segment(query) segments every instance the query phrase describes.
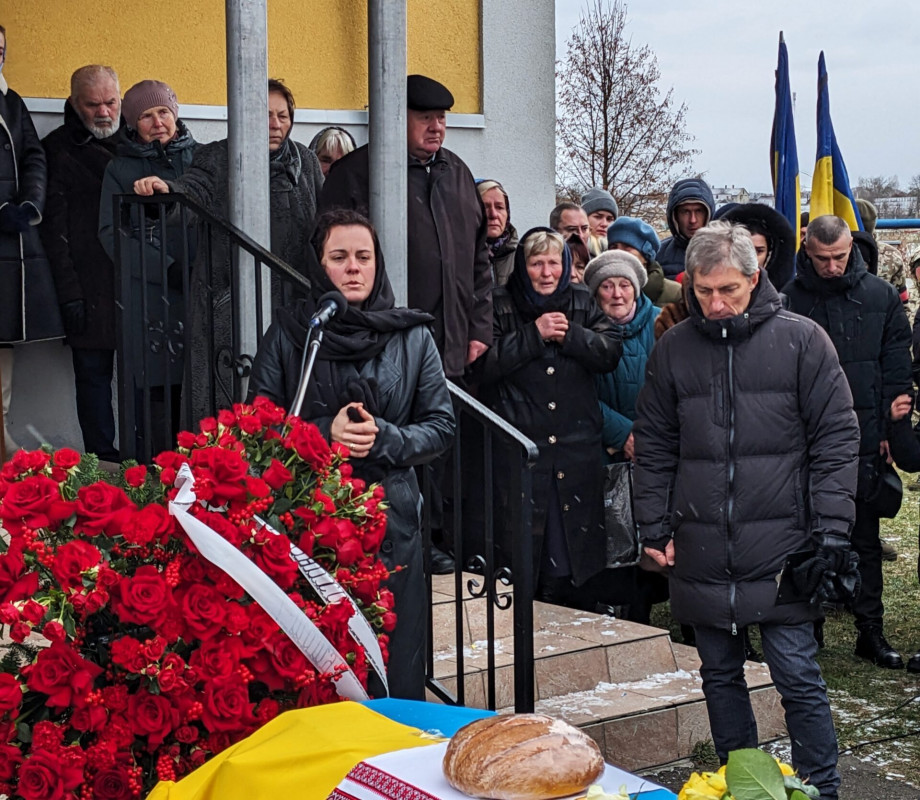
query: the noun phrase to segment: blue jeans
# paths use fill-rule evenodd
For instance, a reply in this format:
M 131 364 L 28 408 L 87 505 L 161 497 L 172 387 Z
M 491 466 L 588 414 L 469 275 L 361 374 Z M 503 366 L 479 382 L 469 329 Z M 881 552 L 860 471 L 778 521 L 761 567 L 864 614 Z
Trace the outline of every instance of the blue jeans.
M 837 770 L 838 748 L 825 685 L 815 658 L 818 648 L 814 636 L 812 622 L 794 625 L 760 624 L 764 657 L 781 698 L 792 747 L 792 766 L 820 790 L 822 800 L 837 800 L 840 778 Z M 702 663 L 700 670 L 714 744 L 720 760 L 724 763 L 732 750 L 757 747 L 758 740 L 756 724 L 743 671 L 744 655 L 743 637 L 724 630 L 706 627 L 695 627 L 696 643 Z

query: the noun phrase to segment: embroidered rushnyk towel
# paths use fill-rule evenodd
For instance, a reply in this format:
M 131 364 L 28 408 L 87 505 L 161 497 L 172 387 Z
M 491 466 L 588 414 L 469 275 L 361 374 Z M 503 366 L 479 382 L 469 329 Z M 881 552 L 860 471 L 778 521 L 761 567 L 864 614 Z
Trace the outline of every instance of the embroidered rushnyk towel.
M 448 742 L 442 742 L 423 749 L 416 748 L 387 753 L 367 759 L 355 766 L 329 796 L 327 800 L 469 800 L 469 796 L 452 788 L 444 776 L 441 765 Z M 614 794 L 624 785 L 628 794 L 639 793 L 640 800 L 672 800 L 675 794 L 647 780 L 607 764 L 605 771 L 598 782 L 607 792 Z

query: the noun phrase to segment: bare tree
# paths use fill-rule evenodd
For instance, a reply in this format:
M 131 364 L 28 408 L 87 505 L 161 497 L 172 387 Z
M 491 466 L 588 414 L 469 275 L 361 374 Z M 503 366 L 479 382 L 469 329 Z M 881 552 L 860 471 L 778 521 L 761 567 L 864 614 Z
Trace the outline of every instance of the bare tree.
M 916 197 L 920 197 L 920 174 L 917 174 L 910 178 L 908 193 L 912 196 Z
M 873 202 L 879 198 L 884 197 L 889 197 L 900 196 L 899 181 L 896 175 L 887 177 L 882 175 L 877 176 L 860 177 L 856 186 L 856 191 L 857 197 Z
M 628 6 L 621 0 L 590 0 L 566 44 L 566 57 L 557 63 L 557 195 L 574 196 L 593 186 L 602 186 L 616 197 L 622 214 L 645 216 L 659 211 L 675 178 L 687 173 L 696 151 L 691 148 L 693 138 L 686 130 L 686 103 L 676 107 L 672 88 L 663 95 L 659 86 L 660 72 L 655 55 L 647 45 L 636 46 L 625 34 Z

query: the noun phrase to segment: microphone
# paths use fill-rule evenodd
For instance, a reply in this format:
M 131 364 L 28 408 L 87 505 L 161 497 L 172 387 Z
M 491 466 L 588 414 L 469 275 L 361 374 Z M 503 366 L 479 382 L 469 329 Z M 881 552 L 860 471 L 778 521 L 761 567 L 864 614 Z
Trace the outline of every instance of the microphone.
M 334 317 L 343 313 L 347 307 L 347 303 L 343 295 L 337 291 L 330 291 L 320 297 L 317 303 L 317 308 L 310 321 L 309 327 L 314 329 L 322 327 L 326 324 Z

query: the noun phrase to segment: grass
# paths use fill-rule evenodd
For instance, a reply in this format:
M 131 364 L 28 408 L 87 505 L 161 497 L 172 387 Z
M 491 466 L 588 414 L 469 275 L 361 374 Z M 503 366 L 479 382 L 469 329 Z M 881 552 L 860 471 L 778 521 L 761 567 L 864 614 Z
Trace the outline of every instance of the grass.
M 828 615 L 825 625 L 825 647 L 819 652 L 819 662 L 827 684 L 841 752 L 847 752 L 897 779 L 920 787 L 920 674 L 879 668 L 854 655 L 856 632 L 850 614 L 840 613 Z M 895 546 L 899 554 L 896 562 L 883 562 L 884 581 L 885 633 L 889 641 L 902 655 L 905 661 L 914 653 L 920 651 L 920 589 L 917 576 L 919 511 L 920 493 L 906 490 L 916 476 L 903 475 L 905 490 L 901 511 L 895 519 L 882 521 L 881 537 Z M 679 627 L 670 618 L 665 604 L 654 609 L 652 624 L 671 629 L 673 639 L 680 641 Z M 755 648 L 760 649 L 756 631 L 753 637 Z

